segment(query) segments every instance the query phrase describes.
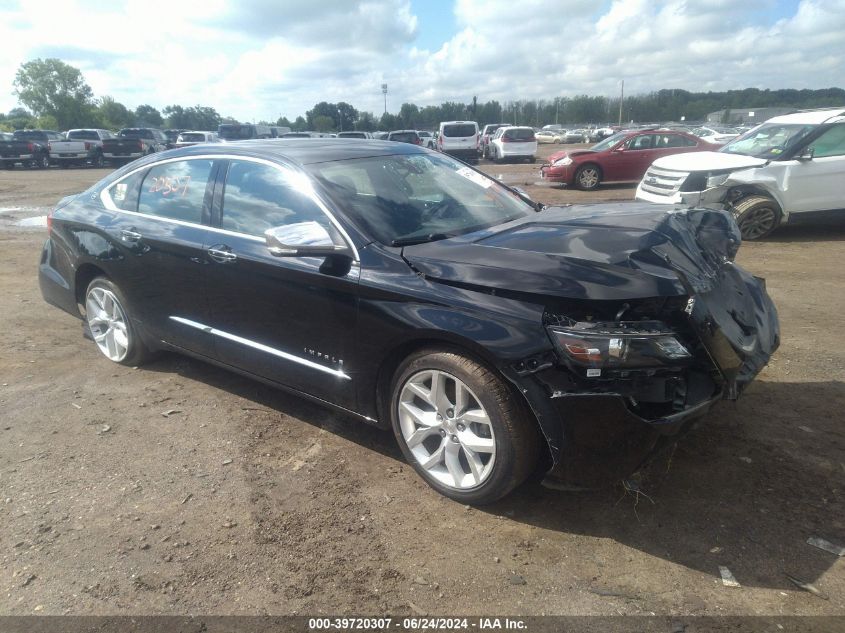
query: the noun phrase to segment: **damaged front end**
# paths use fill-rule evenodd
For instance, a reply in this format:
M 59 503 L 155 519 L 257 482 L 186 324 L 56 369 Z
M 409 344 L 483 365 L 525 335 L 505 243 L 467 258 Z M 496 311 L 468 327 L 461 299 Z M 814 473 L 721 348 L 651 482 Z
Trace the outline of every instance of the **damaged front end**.
M 651 234 L 648 247 L 629 254 L 628 266 L 640 270 L 671 269 L 685 291 L 682 295 L 617 301 L 550 300 L 545 309 L 544 322 L 554 347 L 555 361 L 536 372 L 520 371 L 520 384 L 531 383 L 529 403 L 543 402 L 538 417 L 556 417 L 560 435 L 549 440 L 560 449 L 556 464 L 547 477 L 548 485 L 592 487 L 627 476 L 663 447 L 675 441 L 720 399 L 735 399 L 765 365 L 779 343 L 778 316 L 761 279 L 755 278 L 733 262 L 741 237 L 729 212 L 695 209 L 667 213 Z

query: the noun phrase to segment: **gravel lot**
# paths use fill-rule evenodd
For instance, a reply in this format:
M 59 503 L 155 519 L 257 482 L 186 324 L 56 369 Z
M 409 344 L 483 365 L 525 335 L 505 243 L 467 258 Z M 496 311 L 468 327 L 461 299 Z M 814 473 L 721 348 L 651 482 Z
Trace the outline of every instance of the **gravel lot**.
M 203 363 L 170 354 L 138 370 L 110 364 L 81 335 L 80 322 L 41 301 L 35 270 L 44 232 L 35 219 L 62 196 L 79 191 L 108 172 L 84 169 L 35 171 L 0 172 L 0 237 L 5 263 L 0 269 L 0 488 L 0 614 L 383 614 L 628 614 L 723 615 L 845 614 L 845 561 L 805 543 L 812 535 L 845 545 L 845 265 L 845 225 L 781 230 L 765 242 L 743 244 L 738 261 L 766 281 L 782 317 L 783 346 L 739 403 L 723 403 L 664 461 L 646 471 L 639 496 L 618 487 L 589 493 L 555 493 L 530 482 L 498 504 L 479 511 L 448 501 L 427 488 L 403 462 L 391 435 Z M 537 184 L 539 165 L 487 165 L 481 168 L 525 187 L 539 201 L 561 203 L 629 200 L 632 186 L 613 186 L 589 194 Z M 798 589 L 785 574 L 813 583 L 829 600 Z M 719 578 L 719 565 L 727 566 L 743 587 L 725 588 Z

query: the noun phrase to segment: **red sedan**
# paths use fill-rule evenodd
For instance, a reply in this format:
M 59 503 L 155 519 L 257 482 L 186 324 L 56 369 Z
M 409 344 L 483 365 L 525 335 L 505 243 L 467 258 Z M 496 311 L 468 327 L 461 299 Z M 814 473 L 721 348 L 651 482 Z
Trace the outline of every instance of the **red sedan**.
M 592 190 L 597 188 L 601 182 L 637 182 L 641 179 L 653 161 L 666 155 L 698 151 L 712 151 L 720 147 L 707 142 L 696 136 L 678 130 L 658 129 L 642 129 L 618 132 L 588 149 L 565 150 L 552 154 L 541 168 L 541 177 L 545 180 L 573 185 L 583 190 Z

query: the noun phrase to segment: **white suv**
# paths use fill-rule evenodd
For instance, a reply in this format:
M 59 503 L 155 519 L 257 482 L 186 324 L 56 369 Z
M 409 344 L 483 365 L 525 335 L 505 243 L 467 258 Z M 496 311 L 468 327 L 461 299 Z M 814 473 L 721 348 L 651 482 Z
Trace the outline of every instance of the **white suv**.
M 489 144 L 489 158 L 494 161 L 501 162 L 510 159 L 525 159 L 534 163 L 537 151 L 537 141 L 532 127 L 509 126 L 497 129 Z
M 730 209 L 735 215 L 744 240 L 763 238 L 781 224 L 805 221 L 832 213 L 845 214 L 842 184 L 845 180 L 845 107 L 796 113 L 773 118 L 747 132 L 715 152 L 698 152 L 668 156 L 654 161 L 637 188 L 636 199 L 666 204 L 681 204 L 685 206 L 720 206 Z
M 471 159 L 478 159 L 478 144 L 479 136 L 477 123 L 473 121 L 451 121 L 440 123 L 437 141 L 437 149 L 442 152 L 459 157 Z

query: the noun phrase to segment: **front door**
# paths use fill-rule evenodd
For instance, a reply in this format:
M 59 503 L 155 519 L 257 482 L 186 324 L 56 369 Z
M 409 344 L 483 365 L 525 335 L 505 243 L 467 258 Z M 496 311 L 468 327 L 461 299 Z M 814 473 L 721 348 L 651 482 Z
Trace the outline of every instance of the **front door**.
M 332 222 L 315 200 L 301 174 L 263 161 L 232 159 L 217 180 L 222 184 L 222 199 L 215 222 L 218 226 L 208 250 L 212 263 L 208 268 L 208 290 L 210 317 L 219 360 L 263 377 L 350 409 L 355 409 L 354 385 L 355 368 L 350 356 L 354 348 L 359 265 L 348 261 L 341 267 L 323 257 L 278 257 L 271 254 L 265 244 L 264 233 L 268 228 L 314 220 L 328 227 Z
M 792 213 L 845 209 L 845 142 L 845 123 L 839 123 L 831 127 L 808 146 L 814 152 L 810 160 L 792 160 L 786 170 L 786 181 L 783 186 L 784 205 L 787 212 Z

